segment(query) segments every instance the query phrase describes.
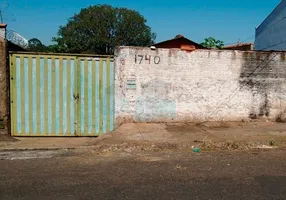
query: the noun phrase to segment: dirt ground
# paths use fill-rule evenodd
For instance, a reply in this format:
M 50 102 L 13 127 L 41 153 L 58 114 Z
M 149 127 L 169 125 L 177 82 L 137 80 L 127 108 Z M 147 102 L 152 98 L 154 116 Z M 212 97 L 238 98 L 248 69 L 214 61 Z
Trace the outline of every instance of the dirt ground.
M 253 122 L 249 123 L 241 122 L 208 122 L 197 124 L 193 123 L 183 124 L 175 123 L 169 124 L 146 124 L 142 123 L 138 124 L 124 124 L 111 134 L 107 134 L 98 138 L 99 139 L 88 144 L 104 151 L 119 151 L 123 149 L 128 152 L 135 151 L 150 150 L 154 151 L 167 150 L 192 151 L 195 146 L 206 151 L 217 150 L 242 150 L 256 148 L 267 148 L 286 147 L 286 124 L 282 123 L 264 122 Z
M 256 148 L 269 148 L 286 147 L 286 123 L 263 122 L 259 122 L 209 122 L 197 124 L 193 123 L 183 124 L 175 123 L 169 124 L 163 123 L 159 124 L 137 123 L 125 124 L 121 126 L 115 131 L 98 137 L 62 138 L 49 137 L 41 138 L 22 137 L 20 138 L 12 138 L 5 135 L 0 135 L 0 149 L 33 149 L 90 148 L 101 153 L 116 152 L 162 151 L 192 151 L 196 147 L 203 151 L 222 150 L 244 150 Z

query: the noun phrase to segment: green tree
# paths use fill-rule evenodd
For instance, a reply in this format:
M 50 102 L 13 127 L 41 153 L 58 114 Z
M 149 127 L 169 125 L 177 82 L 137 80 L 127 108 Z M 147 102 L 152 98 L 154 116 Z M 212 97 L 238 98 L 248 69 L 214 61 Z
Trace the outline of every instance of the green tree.
M 53 53 L 61 53 L 66 51 L 64 49 L 60 49 L 62 48 L 57 44 L 53 44 L 46 47 L 46 52 Z
M 114 50 L 116 46 L 150 46 L 157 36 L 151 32 L 151 28 L 146 25 L 146 19 L 136 11 L 123 8 L 118 8 L 107 5 L 98 5 L 92 6 L 83 9 L 77 14 L 70 18 L 66 25 L 59 27 L 58 36 L 52 39 L 57 43 L 60 49 L 65 52 L 76 53 L 88 53 L 109 54 L 113 54 Z
M 29 40 L 28 43 L 28 50 L 32 52 L 45 52 L 46 50 L 46 46 L 42 44 L 42 43 L 39 39 L 35 38 L 33 38 Z
M 28 51 L 35 52 L 45 52 L 56 53 L 60 53 L 65 51 L 65 49 L 64 49 L 60 46 L 58 44 L 54 44 L 46 46 L 38 39 L 37 38 L 33 38 L 28 41 Z
M 203 42 L 202 41 L 201 45 L 207 48 L 215 48 L 220 49 L 224 46 L 224 42 L 220 40 L 216 40 L 215 38 L 211 37 L 207 38 L 205 38 Z

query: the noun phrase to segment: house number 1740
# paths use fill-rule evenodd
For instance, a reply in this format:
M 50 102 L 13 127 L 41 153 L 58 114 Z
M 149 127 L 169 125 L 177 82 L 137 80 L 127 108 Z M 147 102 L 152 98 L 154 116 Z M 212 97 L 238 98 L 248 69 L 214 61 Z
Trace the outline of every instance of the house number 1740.
M 160 62 L 161 61 L 159 56 L 143 55 L 135 55 L 135 64 L 140 64 L 144 63 L 151 64 L 151 62 L 155 64 L 159 64 Z

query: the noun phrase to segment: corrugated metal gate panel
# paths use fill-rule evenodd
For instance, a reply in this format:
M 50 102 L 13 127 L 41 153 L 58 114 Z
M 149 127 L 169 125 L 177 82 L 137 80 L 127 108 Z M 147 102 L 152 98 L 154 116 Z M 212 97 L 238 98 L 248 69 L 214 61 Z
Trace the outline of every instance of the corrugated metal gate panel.
M 80 74 L 79 79 L 79 94 L 78 125 L 78 133 L 82 135 L 90 135 L 104 133 L 112 131 L 114 128 L 113 124 L 114 110 L 114 68 L 113 61 L 108 58 L 92 58 L 94 59 L 86 58 L 79 58 L 79 63 L 78 74 Z
M 11 125 L 12 135 L 17 136 L 91 136 L 108 132 L 113 130 L 114 91 L 113 86 L 114 82 L 114 68 L 112 58 L 92 58 L 67 56 L 12 54 L 10 57 L 11 83 Z

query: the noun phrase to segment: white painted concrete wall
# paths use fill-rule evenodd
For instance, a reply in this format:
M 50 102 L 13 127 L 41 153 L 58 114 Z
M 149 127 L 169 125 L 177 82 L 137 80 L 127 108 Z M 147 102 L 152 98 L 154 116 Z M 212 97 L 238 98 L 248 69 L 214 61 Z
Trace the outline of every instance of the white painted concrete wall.
M 285 83 L 286 73 L 285 53 L 264 53 L 233 51 L 197 50 L 193 52 L 187 52 L 176 49 L 163 49 L 151 50 L 150 48 L 120 47 L 116 52 L 116 61 L 115 94 L 116 98 L 115 107 L 117 124 L 134 121 L 137 122 L 189 122 L 211 120 L 218 120 L 235 121 L 239 120 L 260 117 L 267 117 L 274 119 L 286 109 L 286 87 Z

